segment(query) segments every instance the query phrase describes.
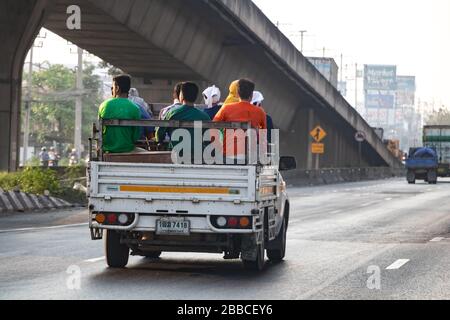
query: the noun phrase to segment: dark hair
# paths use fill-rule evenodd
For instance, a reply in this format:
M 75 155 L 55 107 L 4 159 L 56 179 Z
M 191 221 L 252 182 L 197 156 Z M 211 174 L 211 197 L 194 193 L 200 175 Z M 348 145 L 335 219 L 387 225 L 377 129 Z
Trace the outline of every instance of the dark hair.
M 176 84 L 173 90 L 173 98 L 179 99 L 181 92 L 182 82 L 180 82 Z
M 191 82 L 183 82 L 181 86 L 181 92 L 183 96 L 184 100 L 185 100 L 192 103 L 196 101 L 199 93 L 199 88 L 195 83 Z
M 121 93 L 129 93 L 129 92 L 131 88 L 131 76 L 123 74 L 114 77 L 113 80 L 119 88 Z
M 247 79 L 240 79 L 238 82 L 238 94 L 240 98 L 244 100 L 248 100 L 252 99 L 253 93 L 255 89 L 255 84 L 251 81 Z

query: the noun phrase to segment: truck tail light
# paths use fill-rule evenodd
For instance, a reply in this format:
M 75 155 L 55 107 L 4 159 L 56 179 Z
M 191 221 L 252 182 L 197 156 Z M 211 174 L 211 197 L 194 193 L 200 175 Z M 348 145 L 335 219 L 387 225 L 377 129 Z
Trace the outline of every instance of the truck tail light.
M 127 224 L 129 219 L 128 215 L 124 214 L 120 214 L 118 218 L 118 220 L 121 225 L 125 225 Z
M 118 219 L 117 215 L 115 214 L 108 214 L 107 216 L 107 220 L 108 224 L 116 224 Z
M 106 216 L 104 214 L 100 213 L 101 214 L 97 214 L 95 218 L 95 221 L 100 224 L 103 224 L 106 220 Z
M 242 218 L 241 218 L 239 222 L 240 226 L 240 227 L 245 228 L 249 226 L 250 225 L 250 221 L 249 218 L 245 217 L 244 217 Z
M 232 228 L 234 228 L 238 226 L 238 219 L 234 217 L 230 217 L 228 220 L 228 226 Z

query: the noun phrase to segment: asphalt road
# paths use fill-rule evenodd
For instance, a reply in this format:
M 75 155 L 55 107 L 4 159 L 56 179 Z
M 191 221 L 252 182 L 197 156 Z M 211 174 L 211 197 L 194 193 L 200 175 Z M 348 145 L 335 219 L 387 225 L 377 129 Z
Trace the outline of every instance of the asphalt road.
M 267 263 L 264 273 L 256 275 L 243 270 L 240 261 L 224 261 L 220 255 L 200 254 L 164 254 L 158 261 L 132 257 L 126 270 L 110 270 L 105 265 L 102 242 L 91 241 L 86 221 L 87 211 L 70 211 L 0 217 L 0 299 L 232 299 L 426 299 L 450 299 L 450 180 L 431 186 L 427 184 L 408 185 L 403 179 L 389 180 L 307 188 L 290 188 L 292 209 L 286 262 L 276 265 Z M 75 280 L 77 273 L 81 276 L 79 282 Z

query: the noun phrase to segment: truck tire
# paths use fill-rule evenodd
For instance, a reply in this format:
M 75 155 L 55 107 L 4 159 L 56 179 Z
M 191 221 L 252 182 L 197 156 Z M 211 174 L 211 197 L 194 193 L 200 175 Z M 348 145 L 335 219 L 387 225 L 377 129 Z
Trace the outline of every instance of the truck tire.
M 145 252 L 145 257 L 151 259 L 157 259 L 161 256 L 162 252 L 163 251 L 154 251 L 150 252 Z
M 121 244 L 120 240 L 121 238 L 119 233 L 115 231 L 111 230 L 107 230 L 105 240 L 105 250 L 107 265 L 111 268 L 124 268 L 128 264 L 129 256 L 129 249 L 127 245 Z
M 264 268 L 265 260 L 265 256 L 264 239 L 261 244 L 257 245 L 257 256 L 255 261 L 242 259 L 242 264 L 243 262 L 244 269 L 251 271 L 255 271 L 259 272 L 263 270 Z
M 284 259 L 286 250 L 286 240 L 287 236 L 286 221 L 284 218 L 283 221 L 282 226 L 278 235 L 277 236 L 273 241 L 277 247 L 278 248 L 271 249 L 267 249 L 267 254 L 268 258 L 271 262 L 278 263 L 282 261 Z
M 409 184 L 415 184 L 416 181 L 416 177 L 414 172 L 412 171 L 408 171 L 407 176 L 407 180 Z
M 428 171 L 427 176 L 427 180 L 429 184 L 437 184 L 437 178 L 438 180 L 437 173 L 435 170 L 430 170 L 432 171 Z

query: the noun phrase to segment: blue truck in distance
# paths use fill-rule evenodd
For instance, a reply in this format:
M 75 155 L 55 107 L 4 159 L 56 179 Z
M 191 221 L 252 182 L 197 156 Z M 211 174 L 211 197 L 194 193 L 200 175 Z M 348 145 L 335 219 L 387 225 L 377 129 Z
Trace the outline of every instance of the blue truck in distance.
M 417 180 L 423 180 L 431 184 L 436 184 L 438 176 L 437 171 L 438 171 L 439 163 L 437 153 L 435 149 L 431 148 L 411 148 L 409 154 L 408 158 L 406 160 L 407 176 L 407 180 L 409 184 L 415 184 Z
M 423 132 L 423 148 L 412 148 L 409 153 L 409 157 L 406 161 L 406 167 L 408 171 L 407 176 L 408 182 L 412 184 L 417 180 L 424 180 L 431 184 L 437 183 L 438 177 L 450 177 L 450 125 L 436 125 L 432 126 L 425 126 Z

